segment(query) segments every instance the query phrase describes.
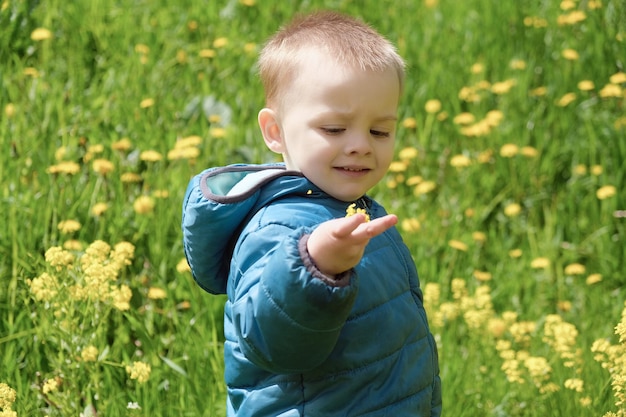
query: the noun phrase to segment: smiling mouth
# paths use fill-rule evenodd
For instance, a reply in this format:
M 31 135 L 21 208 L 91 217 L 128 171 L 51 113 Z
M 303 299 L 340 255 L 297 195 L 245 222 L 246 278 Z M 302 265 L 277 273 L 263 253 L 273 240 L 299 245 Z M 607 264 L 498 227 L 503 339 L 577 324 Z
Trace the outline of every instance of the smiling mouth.
M 344 167 L 337 167 L 337 169 L 350 172 L 360 172 L 369 171 L 369 168 L 362 168 Z

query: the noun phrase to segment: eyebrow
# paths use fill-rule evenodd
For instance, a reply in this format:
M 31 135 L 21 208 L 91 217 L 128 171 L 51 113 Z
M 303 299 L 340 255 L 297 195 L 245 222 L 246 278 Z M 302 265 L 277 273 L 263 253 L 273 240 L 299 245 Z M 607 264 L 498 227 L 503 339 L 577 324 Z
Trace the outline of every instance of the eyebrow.
M 326 117 L 339 117 L 343 119 L 349 119 L 353 118 L 353 112 L 337 110 L 332 110 L 328 111 L 322 112 L 315 116 L 316 119 L 322 119 Z M 397 121 L 398 119 L 397 115 L 385 115 L 383 116 L 377 117 L 373 119 L 376 122 Z

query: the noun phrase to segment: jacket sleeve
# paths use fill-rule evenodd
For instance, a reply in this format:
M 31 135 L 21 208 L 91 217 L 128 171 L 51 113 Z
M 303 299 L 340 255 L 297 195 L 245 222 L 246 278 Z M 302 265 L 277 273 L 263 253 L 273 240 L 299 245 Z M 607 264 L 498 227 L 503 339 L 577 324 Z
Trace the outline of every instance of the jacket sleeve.
M 352 270 L 348 272 L 341 285 L 333 285 L 332 280 L 324 279 L 302 251 L 302 240 L 306 239 L 311 230 L 306 228 L 291 229 L 283 225 L 271 224 L 244 237 L 234 255 L 232 269 L 233 279 L 230 283 L 229 296 L 232 303 L 232 318 L 234 330 L 240 347 L 245 356 L 257 366 L 276 373 L 291 373 L 302 372 L 317 366 L 326 359 L 334 347 L 344 324 L 352 308 L 356 296 L 358 278 Z

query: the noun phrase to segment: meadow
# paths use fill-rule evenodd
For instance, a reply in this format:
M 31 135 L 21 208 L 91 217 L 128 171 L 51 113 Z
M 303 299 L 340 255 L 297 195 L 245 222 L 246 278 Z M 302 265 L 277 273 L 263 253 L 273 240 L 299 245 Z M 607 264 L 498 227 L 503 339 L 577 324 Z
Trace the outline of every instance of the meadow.
M 219 416 L 225 413 L 222 354 L 222 297 L 206 294 L 193 282 L 182 251 L 180 224 L 182 199 L 190 177 L 208 167 L 240 162 L 257 163 L 277 161 L 262 143 L 255 116 L 265 103 L 255 67 L 256 54 L 266 38 L 298 11 L 329 8 L 360 16 L 395 43 L 407 63 L 407 80 L 399 116 L 396 157 L 384 182 L 370 193 L 400 218 L 399 227 L 416 260 L 431 324 L 439 347 L 445 416 L 626 416 L 626 169 L 626 4 L 621 0 L 508 1 L 466 0 L 308 0 L 285 2 L 254 0 L 76 0 L 0 0 L 0 377 L 0 416 Z

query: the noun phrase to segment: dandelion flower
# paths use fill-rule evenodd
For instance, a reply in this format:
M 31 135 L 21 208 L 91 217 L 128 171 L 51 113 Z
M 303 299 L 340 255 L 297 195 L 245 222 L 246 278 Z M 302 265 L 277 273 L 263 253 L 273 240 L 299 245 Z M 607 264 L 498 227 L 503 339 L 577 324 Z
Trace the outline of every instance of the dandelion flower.
M 586 270 L 585 266 L 579 263 L 574 263 L 567 265 L 564 270 L 565 274 L 568 275 L 580 275 L 585 274 Z
M 473 273 L 474 278 L 475 278 L 480 281 L 490 281 L 492 278 L 492 274 L 486 271 L 474 270 Z
M 126 366 L 126 371 L 129 375 L 131 379 L 136 379 L 140 383 L 145 383 L 149 378 L 151 372 L 151 368 L 149 364 L 142 362 L 136 361 L 131 364 Z
M 529 146 L 525 146 L 521 148 L 521 154 L 526 157 L 531 158 L 537 157 L 539 153 L 536 148 Z
M 517 82 L 513 79 L 509 79 L 511 80 L 507 80 L 500 82 L 495 83 L 491 86 L 491 90 L 494 94 L 498 95 L 502 95 L 508 93 L 511 89 L 516 83 Z
M 622 72 L 618 72 L 612 75 L 611 75 L 609 79 L 612 84 L 619 84 L 626 83 L 626 73 Z
M 504 114 L 499 110 L 491 110 L 486 114 L 485 119 L 488 124 L 493 127 L 498 126 L 503 119 L 504 118 Z
M 594 89 L 595 87 L 593 81 L 587 80 L 581 80 L 577 85 L 578 89 L 582 91 L 590 91 Z
M 255 53 L 257 49 L 257 44 L 252 42 L 249 42 L 245 44 L 243 48 L 245 53 L 248 54 L 255 54 Z
M 611 84 L 606 84 L 598 93 L 600 97 L 605 98 L 621 98 L 623 94 L 622 91 L 622 87 L 616 84 L 609 83 Z
M 138 183 L 142 181 L 142 177 L 138 174 L 133 172 L 129 172 L 122 174 L 120 178 L 121 182 L 126 183 Z
M 531 90 L 530 91 L 530 95 L 534 97 L 538 97 L 545 96 L 547 93 L 547 87 L 543 86 L 535 88 Z
M 480 63 L 476 63 L 472 65 L 470 69 L 471 73 L 475 74 L 479 74 L 483 72 L 484 72 L 485 69 L 484 64 Z
M 81 229 L 81 225 L 78 221 L 70 219 L 71 220 L 60 221 L 57 227 L 63 234 L 70 234 L 76 232 Z
M 409 118 L 405 118 L 402 122 L 402 126 L 407 129 L 415 129 L 417 125 L 416 119 L 412 117 L 407 117 Z
M 406 147 L 401 150 L 400 151 L 398 155 L 401 160 L 408 160 L 413 159 L 418 156 L 418 152 L 417 148 L 413 147 Z
M 47 167 L 46 172 L 50 174 L 62 174 L 73 175 L 77 174 L 80 170 L 80 166 L 78 163 L 71 161 L 65 161 L 58 164 Z
M 128 138 L 123 138 L 111 144 L 111 148 L 114 150 L 121 151 L 128 151 L 132 146 L 132 144 Z
M 509 257 L 514 258 L 519 258 L 522 256 L 523 252 L 521 249 L 513 249 L 508 252 Z
M 139 196 L 133 204 L 134 211 L 138 214 L 146 214 L 152 212 L 155 206 L 155 202 L 151 197 L 147 196 Z
M 413 186 L 423 182 L 423 177 L 421 176 L 412 176 L 408 178 L 405 183 L 409 186 Z
M 114 164 L 110 161 L 106 159 L 95 159 L 93 162 L 92 167 L 95 172 L 101 175 L 106 175 L 113 171 L 114 169 Z
M 525 61 L 520 59 L 514 59 L 510 62 L 509 66 L 511 69 L 516 70 L 522 70 L 526 69 L 527 65 Z
M 579 59 L 579 55 L 577 51 L 573 49 L 569 48 L 565 49 L 564 49 L 561 54 L 563 58 L 564 58 L 568 60 L 577 60 Z
M 140 160 L 148 162 L 156 162 L 162 160 L 163 157 L 162 154 L 156 151 L 152 150 L 148 150 L 140 153 L 140 157 L 139 155 Z
M 149 299 L 156 300 L 164 299 L 168 296 L 167 295 L 166 291 L 161 288 L 155 287 L 150 287 L 148 291 L 147 296 Z
M 602 165 L 593 165 L 592 167 L 591 165 L 590 171 L 592 175 L 597 176 L 601 175 L 604 171 Z
M 605 185 L 600 188 L 596 191 L 596 195 L 599 200 L 603 200 L 612 197 L 616 195 L 616 187 L 611 185 Z
M 167 155 L 168 160 L 191 159 L 197 158 L 200 154 L 200 149 L 193 147 L 188 147 L 184 148 L 175 148 L 169 151 Z
M 199 51 L 198 55 L 202 58 L 214 58 L 216 55 L 216 51 L 212 49 L 203 49 Z
M 401 224 L 401 228 L 404 232 L 409 233 L 413 233 L 418 232 L 421 228 L 421 224 L 418 219 L 414 218 L 407 218 L 402 220 Z
M 353 216 L 357 214 L 362 214 L 364 215 L 367 222 L 371 221 L 370 220 L 370 217 L 366 209 L 357 207 L 355 203 L 351 203 L 346 209 L 346 213 L 345 217 L 349 217 Z
M 511 158 L 518 154 L 519 150 L 519 148 L 517 145 L 509 143 L 502 146 L 500 150 L 500 156 L 507 158 Z
M 465 243 L 458 240 L 450 240 L 448 243 L 448 245 L 452 248 L 457 250 L 466 252 L 468 250 L 468 246 Z
M 472 114 L 468 112 L 464 112 L 459 114 L 453 118 L 453 122 L 456 124 L 463 125 L 468 125 L 474 122 L 476 117 Z
M 472 233 L 472 237 L 474 241 L 479 242 L 485 242 L 487 239 L 487 237 L 485 233 L 484 232 L 476 231 Z
M 426 194 L 432 191 L 436 188 L 436 186 L 435 182 L 431 181 L 424 181 L 418 184 L 417 184 L 414 190 L 414 195 L 418 196 L 419 195 Z
M 572 103 L 576 98 L 576 94 L 571 92 L 567 93 L 560 98 L 556 103 L 559 107 L 565 107 Z
M 432 100 L 428 100 L 425 104 L 425 111 L 430 114 L 436 113 L 440 111 L 442 106 L 441 102 L 439 100 L 435 99 L 430 99 Z
M 588 285 L 592 285 L 602 281 L 602 275 L 598 273 L 596 273 L 589 275 L 586 279 L 586 284 Z
M 52 32 L 49 30 L 45 28 L 37 28 L 32 32 L 30 36 L 33 41 L 40 41 L 47 40 L 52 38 Z
M 182 273 L 191 271 L 190 267 L 186 259 L 187 258 L 183 258 L 177 263 L 176 268 L 177 272 Z
M 16 106 L 12 103 L 7 103 L 9 104 L 5 105 L 4 112 L 7 118 L 11 118 L 15 115 L 16 111 Z
M 536 269 L 545 269 L 549 267 L 550 265 L 550 260 L 547 258 L 543 257 L 539 257 L 534 259 L 531 261 L 531 268 Z
M 393 173 L 402 172 L 406 171 L 407 167 L 406 163 L 402 161 L 392 161 L 388 168 L 388 171 Z
M 155 104 L 155 100 L 152 98 L 146 98 L 140 101 L 139 107 L 143 109 L 151 107 Z
M 504 210 L 504 214 L 508 217 L 514 217 L 520 214 L 521 212 L 521 206 L 517 203 L 512 203 L 505 206 Z
M 99 202 L 94 205 L 91 210 L 91 214 L 96 217 L 100 217 L 101 216 L 108 210 L 109 206 L 107 203 L 103 202 Z
M 135 52 L 139 53 L 140 54 L 148 54 L 150 51 L 150 47 L 145 44 L 143 44 L 139 43 L 141 44 L 136 44 L 134 48 Z
M 570 25 L 574 25 L 586 19 L 586 14 L 581 10 L 576 10 L 566 14 L 559 15 L 557 19 L 557 23 L 559 26 Z
M 463 168 L 467 167 L 471 165 L 471 162 L 470 158 L 465 155 L 459 154 L 461 155 L 456 155 L 451 158 L 450 161 L 450 165 L 456 168 Z
M 219 49 L 225 47 L 227 44 L 228 46 L 228 38 L 224 37 L 219 37 L 214 40 L 213 45 L 214 48 Z

